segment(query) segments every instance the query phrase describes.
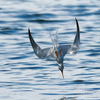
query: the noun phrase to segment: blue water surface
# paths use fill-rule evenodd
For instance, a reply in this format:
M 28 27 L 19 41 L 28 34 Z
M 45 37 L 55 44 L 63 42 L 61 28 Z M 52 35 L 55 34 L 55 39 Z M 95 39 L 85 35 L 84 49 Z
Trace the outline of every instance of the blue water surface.
M 100 100 L 100 0 L 1 0 L 0 3 L 0 100 Z M 55 60 L 50 59 L 48 60 L 42 60 L 37 57 L 34 53 L 31 46 L 28 36 L 28 28 L 30 28 L 32 35 L 37 43 L 43 48 L 45 47 L 49 47 L 53 46 L 49 34 L 49 29 L 54 35 L 59 25 L 58 34 L 60 44 L 73 43 L 74 38 L 76 33 L 76 28 L 75 17 L 77 18 L 79 23 L 80 29 L 81 39 L 81 43 L 79 52 L 75 55 L 66 55 L 64 59 L 64 80 L 62 77 L 61 73 L 58 69 L 58 66 Z

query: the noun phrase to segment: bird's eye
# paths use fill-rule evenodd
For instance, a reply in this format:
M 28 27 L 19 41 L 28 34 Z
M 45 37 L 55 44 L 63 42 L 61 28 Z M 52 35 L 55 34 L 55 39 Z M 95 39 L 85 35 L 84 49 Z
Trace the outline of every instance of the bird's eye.
M 61 50 L 59 47 L 60 55 L 62 55 Z
M 55 49 L 55 53 L 58 58 L 58 56 L 57 51 Z

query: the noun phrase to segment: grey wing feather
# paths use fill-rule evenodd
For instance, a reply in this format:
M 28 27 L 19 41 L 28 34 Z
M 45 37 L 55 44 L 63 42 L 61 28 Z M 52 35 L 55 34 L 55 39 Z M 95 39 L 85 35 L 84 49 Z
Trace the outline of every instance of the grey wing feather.
M 76 22 L 77 30 L 76 34 L 73 45 L 74 45 L 79 48 L 80 46 L 80 31 L 77 19 L 75 17 Z
M 42 59 L 50 57 L 55 58 L 54 51 L 53 47 L 49 48 L 46 48 L 42 49 L 42 56 L 41 54 L 42 58 Z
M 80 47 L 80 32 L 78 22 L 76 18 L 75 17 L 77 29 L 76 35 L 74 41 L 72 45 L 64 45 L 60 46 L 63 52 L 64 57 L 65 55 L 66 54 L 76 54 L 78 51 Z
M 34 40 L 31 35 L 30 29 L 28 29 L 28 31 L 30 42 L 34 51 L 34 52 L 39 58 L 44 59 L 48 57 L 53 57 L 54 59 L 54 51 L 53 47 L 49 48 L 46 48 L 42 49 L 38 46 Z
M 32 37 L 30 31 L 30 29 L 28 29 L 28 31 L 30 42 L 34 51 L 34 52 L 39 58 L 44 59 L 48 57 L 53 57 L 54 59 L 54 51 L 53 47 L 49 48 L 47 48 L 41 49 L 36 43 Z
M 60 45 L 60 47 L 63 53 L 63 56 L 67 55 L 65 54 L 70 54 L 71 45 Z

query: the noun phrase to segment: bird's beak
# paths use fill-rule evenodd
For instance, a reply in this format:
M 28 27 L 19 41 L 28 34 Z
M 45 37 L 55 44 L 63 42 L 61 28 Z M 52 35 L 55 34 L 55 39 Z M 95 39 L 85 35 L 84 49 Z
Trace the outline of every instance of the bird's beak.
M 63 70 L 61 70 L 62 76 L 64 78 Z

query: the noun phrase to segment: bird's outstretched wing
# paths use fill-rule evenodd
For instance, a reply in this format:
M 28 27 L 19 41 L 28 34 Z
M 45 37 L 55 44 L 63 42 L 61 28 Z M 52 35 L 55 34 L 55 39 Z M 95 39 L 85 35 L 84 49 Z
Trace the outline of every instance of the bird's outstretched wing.
M 76 35 L 74 41 L 72 45 L 61 45 L 60 47 L 63 52 L 63 56 L 65 56 L 65 54 L 76 54 L 78 51 L 80 47 L 80 34 L 79 25 L 77 19 L 75 17 L 77 29 Z
M 49 48 L 47 48 L 41 49 L 37 44 L 32 37 L 30 30 L 29 28 L 28 31 L 30 42 L 34 51 L 34 52 L 39 58 L 44 59 L 49 57 L 53 57 L 54 59 L 54 51 L 53 47 Z

